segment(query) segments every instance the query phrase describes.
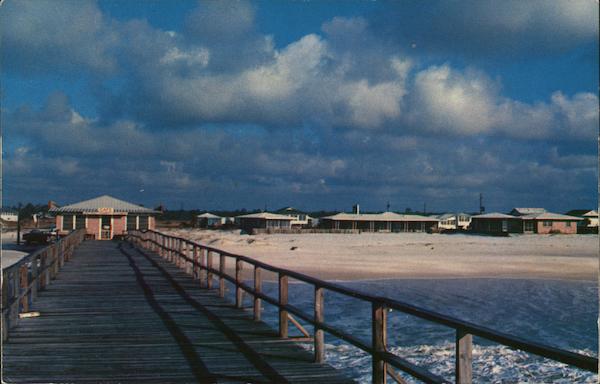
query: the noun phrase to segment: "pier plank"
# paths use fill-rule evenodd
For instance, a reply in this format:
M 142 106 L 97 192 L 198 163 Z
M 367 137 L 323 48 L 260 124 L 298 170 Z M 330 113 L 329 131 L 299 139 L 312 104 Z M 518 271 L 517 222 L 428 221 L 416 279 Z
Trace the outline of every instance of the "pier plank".
M 97 382 L 143 382 L 147 383 L 232 382 L 348 383 L 353 381 L 328 365 L 315 363 L 313 355 L 293 342 L 279 338 L 278 332 L 261 322 L 254 320 L 252 311 L 237 310 L 234 304 L 218 296 L 215 291 L 201 288 L 199 281 L 156 255 L 140 253 L 128 244 L 114 241 L 87 241 L 80 245 L 53 282 L 40 291 L 30 310 L 40 312 L 40 317 L 20 319 L 18 327 L 11 330 L 9 340 L 3 344 L 3 379 L 7 382 L 41 383 L 46 382 L 92 383 Z

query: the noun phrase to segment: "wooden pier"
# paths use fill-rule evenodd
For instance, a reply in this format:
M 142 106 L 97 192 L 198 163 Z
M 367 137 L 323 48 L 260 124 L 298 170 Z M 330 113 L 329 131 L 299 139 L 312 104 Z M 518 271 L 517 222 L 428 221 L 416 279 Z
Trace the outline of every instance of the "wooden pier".
M 7 382 L 43 383 L 48 382 L 136 382 L 173 383 L 177 382 L 312 383 L 344 383 L 353 381 L 326 364 L 324 333 L 328 334 L 369 353 L 372 364 L 372 383 L 381 384 L 391 380 L 405 384 L 407 376 L 426 383 L 450 383 L 448 379 L 437 375 L 389 351 L 387 313 L 394 310 L 455 330 L 454 383 L 468 384 L 473 382 L 473 341 L 476 337 L 594 373 L 598 373 L 598 359 L 520 338 L 396 300 L 371 295 L 293 271 L 280 268 L 181 238 L 154 231 L 130 231 L 126 241 L 83 241 L 83 232 L 77 230 L 57 243 L 33 254 L 3 271 L 2 317 L 3 321 L 3 379 Z M 371 341 L 366 342 L 326 322 L 325 292 L 333 292 L 360 300 L 371 308 Z M 288 303 L 288 285 L 291 279 L 314 287 L 314 306 L 310 313 Z M 261 309 L 265 303 L 277 307 L 279 323 L 277 331 L 261 322 Z M 279 297 L 268 296 L 262 289 L 263 271 L 275 274 Z M 226 283 L 233 285 L 235 303 L 225 300 Z M 244 293 L 252 298 L 252 311 L 242 310 Z M 300 339 L 290 337 L 289 325 L 296 327 L 304 336 Z M 312 353 L 300 347 L 296 342 L 300 340 L 314 344 Z M 244 280 L 244 271 L 251 276 L 251 284 Z
M 175 266 L 152 254 L 139 252 L 128 243 L 111 241 L 86 241 L 78 247 L 52 283 L 46 286 L 28 312 L 39 312 L 41 316 L 20 319 L 17 326 L 9 330 L 8 341 L 3 344 L 3 378 L 5 382 L 36 383 L 116 382 L 147 383 L 211 383 L 346 383 L 353 382 L 329 366 L 314 362 L 313 355 L 290 340 L 280 338 L 277 332 L 262 322 L 254 321 L 252 314 L 235 308 L 232 304 L 209 290 L 200 288 L 198 281 Z

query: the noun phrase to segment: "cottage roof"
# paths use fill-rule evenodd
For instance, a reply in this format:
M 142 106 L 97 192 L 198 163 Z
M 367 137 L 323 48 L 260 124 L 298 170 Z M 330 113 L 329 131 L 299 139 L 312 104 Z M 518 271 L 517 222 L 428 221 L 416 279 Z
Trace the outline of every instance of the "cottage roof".
M 596 210 L 582 209 L 575 209 L 577 210 L 572 210 L 566 213 L 566 215 L 572 216 L 589 217 L 598 217 L 598 213 Z
M 440 220 L 436 218 L 416 215 L 410 215 L 400 214 L 393 212 L 382 212 L 384 213 L 372 214 L 361 214 L 339 213 L 335 215 L 324 217 L 321 219 L 328 219 L 342 221 L 404 221 L 427 222 L 436 222 Z
M 108 195 L 104 195 L 99 197 L 68 205 L 58 208 L 52 208 L 48 211 L 56 213 L 69 213 L 88 212 L 86 213 L 96 212 L 100 209 L 105 208 L 111 208 L 114 212 L 137 213 L 159 213 L 151 209 L 138 205 L 121 200 Z
M 293 218 L 289 216 L 271 213 L 269 212 L 262 212 L 260 213 L 256 213 L 243 215 L 235 216 L 238 218 L 252 218 L 257 219 L 278 220 L 289 220 L 289 221 L 293 220 Z
M 10 208 L 5 207 L 1 207 L 3 208 L 0 208 L 0 213 L 5 214 L 12 214 L 16 215 L 19 213 L 15 210 Z
M 513 215 L 524 215 L 537 214 L 546 212 L 547 211 L 543 208 L 513 208 L 513 209 L 510 213 Z
M 574 221 L 579 221 L 584 219 L 582 218 L 573 216 L 565 215 L 549 212 L 543 212 L 545 213 L 533 214 L 520 217 L 524 220 L 553 220 Z
M 506 214 L 495 212 L 490 212 L 492 213 L 483 214 L 472 216 L 473 219 L 517 219 L 518 217 Z
M 220 219 L 221 217 L 211 213 L 207 212 L 202 214 L 197 215 L 197 218 L 205 218 Z
M 295 214 L 293 215 L 299 214 L 303 214 L 305 213 L 293 207 L 284 207 L 274 212 L 277 214 L 285 214 L 283 215 L 290 214 Z

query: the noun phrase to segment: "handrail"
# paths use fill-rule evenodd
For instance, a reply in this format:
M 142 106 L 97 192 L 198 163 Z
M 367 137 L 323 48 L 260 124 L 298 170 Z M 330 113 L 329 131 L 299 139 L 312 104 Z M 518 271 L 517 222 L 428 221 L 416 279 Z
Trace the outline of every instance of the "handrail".
M 390 368 L 395 367 L 426 383 L 446 383 L 446 380 L 387 351 L 387 311 L 393 309 L 444 326 L 455 329 L 456 335 L 455 347 L 456 383 L 472 383 L 472 337 L 477 336 L 504 345 L 592 372 L 598 373 L 598 358 L 561 349 L 500 332 L 446 315 L 393 299 L 371 295 L 334 283 L 322 280 L 294 271 L 269 265 L 246 256 L 239 255 L 195 242 L 182 237 L 167 235 L 154 230 L 130 231 L 126 238 L 136 245 L 157 253 L 162 257 L 182 268 L 200 280 L 202 286 L 211 288 L 213 276 L 219 279 L 219 295 L 223 297 L 225 280 L 234 283 L 236 290 L 236 306 L 241 308 L 242 292 L 246 292 L 254 297 L 254 318 L 260 320 L 260 306 L 262 300 L 279 308 L 279 335 L 284 338 L 288 338 L 288 323 L 290 313 L 314 326 L 315 361 L 324 362 L 324 331 L 363 350 L 372 356 L 374 383 L 385 383 L 388 375 L 398 383 L 402 379 Z M 372 343 L 368 345 L 352 336 L 327 324 L 323 317 L 323 290 L 331 291 L 369 302 L 372 307 Z M 315 290 L 315 303 L 313 316 L 287 303 L 288 277 L 313 285 Z M 276 273 L 279 278 L 279 299 L 271 297 L 261 291 L 260 270 L 266 270 Z M 254 288 L 243 282 L 241 278 L 242 262 L 254 266 Z M 227 258 L 235 259 L 235 276 L 227 275 L 225 266 Z M 212 264 L 213 255 L 219 255 L 219 268 L 214 268 Z
M 9 336 L 9 329 L 17 326 L 20 313 L 28 312 L 30 304 L 37 298 L 38 291 L 43 290 L 55 277 L 64 264 L 71 259 L 74 248 L 84 240 L 85 230 L 76 230 L 61 239 L 22 258 L 17 262 L 7 267 L 2 269 L 2 341 L 7 340 Z

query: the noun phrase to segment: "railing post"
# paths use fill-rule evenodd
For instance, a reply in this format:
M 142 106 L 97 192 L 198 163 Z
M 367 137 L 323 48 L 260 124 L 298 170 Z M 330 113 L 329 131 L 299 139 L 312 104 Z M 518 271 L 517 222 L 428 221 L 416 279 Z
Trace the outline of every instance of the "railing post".
M 261 269 L 255 265 L 254 268 L 254 289 L 257 293 L 261 293 L 262 287 Z M 254 321 L 261 321 L 261 299 L 255 295 L 254 298 Z
M 21 299 L 21 304 L 22 312 L 28 312 L 29 308 L 29 293 L 25 293 L 26 292 L 29 284 L 29 277 L 28 268 L 25 262 L 24 264 L 20 266 L 19 271 L 19 294 L 24 293 Z
M 43 271 L 43 275 L 41 281 L 40 289 L 45 289 L 46 285 L 49 283 L 50 277 L 50 268 L 48 268 L 49 263 L 48 262 L 48 249 L 43 253 L 41 263 L 41 267 Z
M 35 300 L 37 297 L 38 286 L 40 282 L 38 274 L 38 260 L 42 257 L 39 255 L 35 257 L 34 257 L 31 263 L 31 283 L 32 281 L 30 293 L 31 301 Z
M 176 264 L 177 268 L 181 268 L 181 262 L 182 260 L 181 255 L 182 247 L 180 239 L 175 239 L 175 250 Z
M 219 270 L 220 274 L 219 279 L 219 292 L 218 296 L 222 298 L 225 296 L 225 277 L 224 279 L 226 264 L 226 257 L 224 254 L 220 254 L 219 257 Z
M 187 272 L 188 276 L 193 274 L 193 269 L 194 265 L 193 260 L 194 262 L 193 254 L 193 250 L 194 246 L 190 243 L 186 243 L 186 256 L 188 259 L 186 262 L 187 268 Z
M 213 274 L 211 270 L 213 266 L 213 256 L 211 251 L 208 251 L 207 256 L 207 289 L 212 289 L 213 278 Z
M 199 274 L 198 270 L 199 270 L 198 266 L 199 262 L 199 257 L 198 246 L 194 244 L 193 247 L 193 279 L 197 279 L 199 278 Z
M 201 267 L 200 272 L 200 287 L 204 288 L 207 287 L 207 278 L 208 274 L 206 269 L 206 265 L 207 255 L 208 251 L 207 250 L 203 248 L 201 251 L 200 258 L 200 263 Z
M 314 341 L 315 363 L 323 363 L 325 359 L 325 354 L 324 331 L 319 327 L 315 324 L 314 331 Z M 324 323 L 324 289 L 315 285 L 314 308 L 314 321 L 318 323 Z
M 20 290 L 19 285 L 19 270 L 13 270 L 12 275 L 12 294 L 13 302 L 11 306 L 10 313 L 10 327 L 13 327 L 17 325 L 19 316 L 19 309 L 20 303 L 18 299 L 19 291 Z
M 172 263 L 173 263 L 174 259 L 173 253 L 174 254 L 173 250 L 174 246 L 174 239 L 170 237 L 168 239 L 168 261 Z
M 281 306 L 286 306 L 288 303 L 288 276 L 287 276 L 279 272 L 279 336 L 282 338 L 288 338 L 288 312 Z
M 386 343 L 387 323 L 386 325 L 387 310 L 384 305 L 373 301 L 372 306 L 372 347 L 373 351 L 372 360 L 372 382 L 375 384 L 385 384 L 387 381 L 386 365 L 385 361 L 381 359 L 380 354 L 386 351 Z
M 236 287 L 236 308 L 242 308 L 243 304 L 243 290 L 240 285 L 242 282 L 242 274 L 243 264 L 242 260 L 236 258 L 236 271 L 235 275 Z
M 59 244 L 58 266 L 60 270 L 63 267 L 64 263 L 64 248 L 65 242 L 64 240 L 59 243 Z
M 58 272 L 59 264 L 59 259 L 58 255 L 59 251 L 59 243 L 53 246 L 52 251 L 52 262 L 53 262 L 52 266 L 52 270 L 51 279 L 55 279 Z
M 7 309 L 8 304 L 9 284 L 8 272 L 2 270 L 2 293 L 1 297 L 2 303 L 2 341 L 6 341 L 8 338 L 9 317 L 8 316 L 9 313 Z
M 455 367 L 455 382 L 458 384 L 472 384 L 472 335 L 465 332 L 461 329 L 456 329 L 456 344 L 455 356 L 456 360 Z

